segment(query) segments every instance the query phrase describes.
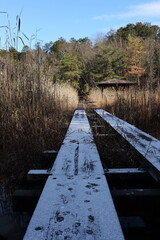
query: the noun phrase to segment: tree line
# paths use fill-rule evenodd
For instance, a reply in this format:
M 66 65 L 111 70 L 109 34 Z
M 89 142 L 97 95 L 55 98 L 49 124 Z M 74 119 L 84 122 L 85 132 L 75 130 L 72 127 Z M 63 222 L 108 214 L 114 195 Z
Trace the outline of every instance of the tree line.
M 54 42 L 47 43 L 43 46 L 39 43 L 36 44 L 35 49 L 30 49 L 26 44 L 20 53 L 14 47 L 10 47 L 9 50 L 0 50 L 0 56 L 9 56 L 19 64 L 25 59 L 33 58 L 37 56 L 40 64 L 45 66 L 45 72 L 48 72 L 48 76 L 52 82 L 68 82 L 80 92 L 88 92 L 89 88 L 95 86 L 98 82 L 114 78 L 124 79 L 136 81 L 139 87 L 145 86 L 148 87 L 156 87 L 160 82 L 160 27 L 156 25 L 152 25 L 148 23 L 143 23 L 139 22 L 135 24 L 129 24 L 125 27 L 121 27 L 116 31 L 110 30 L 105 36 L 98 39 L 94 43 L 87 37 L 78 39 L 72 38 L 67 42 L 63 37 Z

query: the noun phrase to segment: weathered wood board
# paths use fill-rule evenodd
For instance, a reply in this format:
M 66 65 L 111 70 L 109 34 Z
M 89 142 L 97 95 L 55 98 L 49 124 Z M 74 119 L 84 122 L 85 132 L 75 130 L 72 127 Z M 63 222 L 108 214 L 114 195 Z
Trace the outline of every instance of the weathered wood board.
M 131 173 L 136 174 L 146 173 L 146 171 L 142 169 L 136 168 L 111 168 L 113 169 L 109 169 L 105 170 L 105 173 L 112 174 L 129 174 L 127 173 L 133 174 Z
M 46 169 L 32 169 L 34 170 L 30 170 L 28 173 L 28 175 L 49 175 L 50 173 L 50 171 Z
M 45 182 L 47 179 L 47 178 L 50 174 L 50 170 L 40 169 L 33 169 L 35 170 L 30 170 L 27 175 L 27 181 L 30 182 L 40 182 L 44 181 L 44 184 Z
M 157 139 L 144 132 L 132 125 L 114 116 L 107 112 L 102 109 L 95 109 L 96 113 L 100 116 L 114 129 L 125 139 L 144 157 L 147 161 L 146 166 L 148 165 L 148 169 L 152 175 L 156 180 L 160 180 L 160 141 Z
M 122 240 L 124 238 L 114 205 L 101 163 L 97 149 L 94 143 L 88 120 L 84 110 L 76 110 L 60 150 L 54 164 L 47 181 L 39 201 L 32 217 L 24 238 L 24 240 L 74 240 Z

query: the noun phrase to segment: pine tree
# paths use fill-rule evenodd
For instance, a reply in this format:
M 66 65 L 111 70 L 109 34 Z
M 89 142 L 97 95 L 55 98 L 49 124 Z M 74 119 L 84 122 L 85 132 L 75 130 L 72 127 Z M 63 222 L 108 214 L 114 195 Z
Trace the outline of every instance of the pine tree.
M 79 81 L 81 74 L 81 63 L 77 58 L 76 54 L 72 53 L 74 54 L 68 53 L 64 53 L 64 54 L 60 62 L 60 68 L 61 80 L 69 82 L 75 87 L 78 89 L 80 84 Z

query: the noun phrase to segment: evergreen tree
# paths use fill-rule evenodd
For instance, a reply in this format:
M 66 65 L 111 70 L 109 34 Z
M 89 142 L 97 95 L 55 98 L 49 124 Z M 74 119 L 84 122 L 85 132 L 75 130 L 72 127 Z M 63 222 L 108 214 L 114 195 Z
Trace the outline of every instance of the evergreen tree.
M 149 23 L 144 23 L 138 22 L 135 24 L 127 24 L 127 26 L 125 27 L 120 27 L 116 32 L 110 31 L 107 35 L 108 40 L 111 40 L 115 38 L 125 40 L 123 41 L 127 41 L 129 36 L 130 35 L 134 37 L 139 37 L 143 39 L 150 38 L 152 38 L 156 40 L 160 40 L 160 27 L 156 25 L 152 25 Z
M 95 82 L 100 82 L 98 81 L 106 80 L 110 78 L 116 77 L 120 77 L 121 76 L 116 76 L 122 73 L 122 69 L 124 68 L 123 54 L 122 56 L 119 51 L 111 46 L 104 47 L 100 46 L 99 47 L 99 52 L 95 57 L 93 68 L 91 72 L 91 76 L 94 78 Z
M 78 61 L 77 57 L 73 52 L 72 54 L 68 53 L 64 53 L 64 54 L 60 62 L 60 67 L 59 65 L 60 70 L 61 80 L 65 82 L 66 81 L 71 83 L 72 85 L 73 86 L 78 89 L 80 85 L 79 81 L 81 76 L 81 65 L 80 61 Z

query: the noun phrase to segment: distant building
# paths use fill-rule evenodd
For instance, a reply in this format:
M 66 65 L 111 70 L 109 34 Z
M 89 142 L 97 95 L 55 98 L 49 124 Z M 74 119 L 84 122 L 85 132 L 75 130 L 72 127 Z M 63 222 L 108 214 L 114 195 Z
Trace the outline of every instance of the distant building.
M 103 92 L 104 87 L 105 88 L 107 88 L 112 87 L 116 89 L 117 90 L 119 88 L 124 88 L 128 87 L 127 88 L 134 85 L 137 85 L 137 83 L 132 81 L 124 80 L 114 78 L 112 79 L 111 79 L 97 83 L 97 86 L 101 88 Z

